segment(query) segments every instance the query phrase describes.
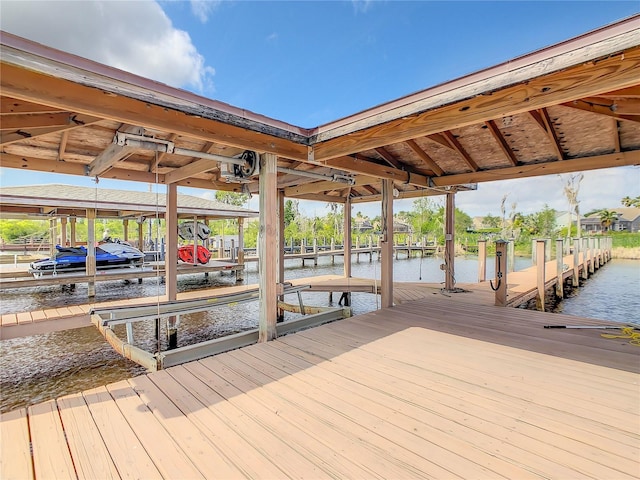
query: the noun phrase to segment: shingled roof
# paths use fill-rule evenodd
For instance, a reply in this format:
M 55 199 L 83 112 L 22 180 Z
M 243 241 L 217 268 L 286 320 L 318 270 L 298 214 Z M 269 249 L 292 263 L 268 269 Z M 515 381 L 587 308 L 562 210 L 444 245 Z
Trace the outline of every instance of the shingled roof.
M 60 184 L 49 184 L 11 187 L 3 187 L 0 193 L 0 211 L 5 218 L 12 214 L 47 215 L 54 213 L 61 215 L 74 215 L 83 216 L 83 211 L 88 208 L 97 208 L 99 217 L 112 217 L 131 218 L 155 216 L 156 212 L 163 217 L 166 205 L 166 195 L 160 193 L 85 187 Z M 222 218 L 255 217 L 258 212 L 217 201 L 189 195 L 178 194 L 178 216 L 183 217 Z

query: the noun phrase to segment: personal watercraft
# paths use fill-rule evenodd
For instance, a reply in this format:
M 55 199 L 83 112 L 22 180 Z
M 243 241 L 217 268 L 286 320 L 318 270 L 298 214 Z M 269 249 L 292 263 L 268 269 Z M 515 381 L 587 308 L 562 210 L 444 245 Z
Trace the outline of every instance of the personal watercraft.
M 96 264 L 96 269 L 104 269 L 116 267 L 133 266 L 141 266 L 144 259 L 144 253 L 125 242 L 107 240 L 95 248 Z M 64 247 L 56 244 L 56 252 L 53 257 L 33 262 L 30 265 L 30 273 L 41 273 L 45 271 L 60 271 L 83 270 L 86 266 L 87 249 L 83 246 L 77 247 Z

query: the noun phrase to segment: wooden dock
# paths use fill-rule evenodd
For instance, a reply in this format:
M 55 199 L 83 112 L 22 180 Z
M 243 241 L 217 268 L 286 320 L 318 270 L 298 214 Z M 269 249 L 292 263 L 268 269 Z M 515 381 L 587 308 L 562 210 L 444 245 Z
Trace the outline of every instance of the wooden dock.
M 131 306 L 167 300 L 165 296 L 150 298 L 139 298 L 87 304 L 33 311 L 0 315 L 0 339 L 4 339 L 81 327 L 91 325 L 88 313 L 93 307 L 101 309 L 119 306 Z M 456 284 L 463 291 L 458 293 L 443 292 L 441 284 L 417 282 L 394 282 L 394 303 L 398 304 L 435 295 L 443 295 L 456 296 L 460 301 L 488 305 L 494 305 L 494 297 L 489 282 Z M 356 292 L 379 293 L 380 283 L 374 279 L 368 279 L 351 277 L 347 278 L 339 275 L 325 275 L 291 280 L 293 285 L 311 284 L 310 291 L 335 292 Z M 508 273 L 508 306 L 516 307 L 529 301 L 537 295 L 537 266 L 532 266 L 524 270 Z M 202 298 L 239 292 L 244 289 L 256 288 L 258 285 L 238 285 L 227 287 L 199 290 L 179 293 L 177 300 Z M 558 283 L 556 259 L 545 263 L 545 288 L 551 288 Z M 592 264 L 589 260 L 585 263 L 581 260 L 579 271 L 581 276 L 585 267 L 590 270 Z M 572 270 L 562 271 L 563 282 L 572 275 Z M 572 257 L 568 256 L 562 260 L 566 262 L 572 261 Z
M 600 330 L 544 330 L 547 323 L 600 323 L 568 316 L 459 302 L 457 296 L 434 296 L 336 322 L 249 347 L 10 412 L 1 416 L 0 479 L 57 478 L 377 478 L 516 479 L 541 478 L 635 479 L 640 472 L 640 348 L 630 345 L 628 339 L 604 339 Z

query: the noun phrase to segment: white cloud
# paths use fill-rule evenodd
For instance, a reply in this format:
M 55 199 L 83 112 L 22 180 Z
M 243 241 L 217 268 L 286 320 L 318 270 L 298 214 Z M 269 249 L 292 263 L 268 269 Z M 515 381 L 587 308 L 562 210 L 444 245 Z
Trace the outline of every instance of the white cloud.
M 207 22 L 210 14 L 218 7 L 221 1 L 215 0 L 190 0 L 191 9 L 192 13 L 203 23 Z
M 204 57 L 198 52 L 187 32 L 175 28 L 158 3 L 154 1 L 32 1 L 3 1 L 1 26 L 3 30 L 31 40 L 136 74 L 178 87 L 192 88 L 199 92 L 212 88 L 211 78 L 215 72 L 213 68 L 206 65 Z
M 366 13 L 369 9 L 373 3 L 373 0 L 352 0 L 353 9 L 356 14 L 359 13 Z

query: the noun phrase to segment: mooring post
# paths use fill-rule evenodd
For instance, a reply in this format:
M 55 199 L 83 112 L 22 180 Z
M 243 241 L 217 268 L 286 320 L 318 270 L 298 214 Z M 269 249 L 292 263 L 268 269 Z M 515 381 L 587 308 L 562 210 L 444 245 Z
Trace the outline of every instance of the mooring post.
M 556 239 L 556 264 L 557 272 L 556 295 L 560 298 L 564 297 L 563 287 L 564 269 L 563 255 L 564 251 L 563 247 L 564 243 L 562 239 Z
M 551 260 L 551 239 L 547 238 L 546 240 L 545 238 L 545 254 L 544 259 L 545 263 Z
M 497 306 L 506 306 L 507 302 L 507 290 L 506 251 L 507 242 L 504 240 L 497 240 L 495 243 L 496 248 L 495 271 L 495 275 L 494 282 L 490 282 L 491 287 L 495 293 L 495 300 L 494 304 Z
M 335 251 L 335 240 L 332 236 L 331 241 L 330 249 L 332 252 Z M 332 254 L 331 257 L 331 264 L 334 265 L 335 261 L 335 255 Z
M 595 272 L 595 239 L 594 237 L 589 237 L 588 241 L 589 243 L 589 273 L 592 274 Z
M 314 266 L 317 266 L 318 264 L 318 242 L 316 237 L 314 237 L 313 242 L 313 246 L 314 262 Z
M 532 243 L 532 251 L 531 255 L 532 261 L 532 265 L 536 265 L 537 261 L 536 254 L 536 244 L 537 240 L 533 238 Z
M 536 244 L 536 258 L 538 259 L 537 266 L 537 287 L 536 306 L 539 311 L 545 311 L 545 270 L 546 262 L 543 261 L 545 257 L 545 240 L 538 240 Z
M 482 282 L 486 281 L 486 240 L 479 240 L 478 243 L 478 282 Z

